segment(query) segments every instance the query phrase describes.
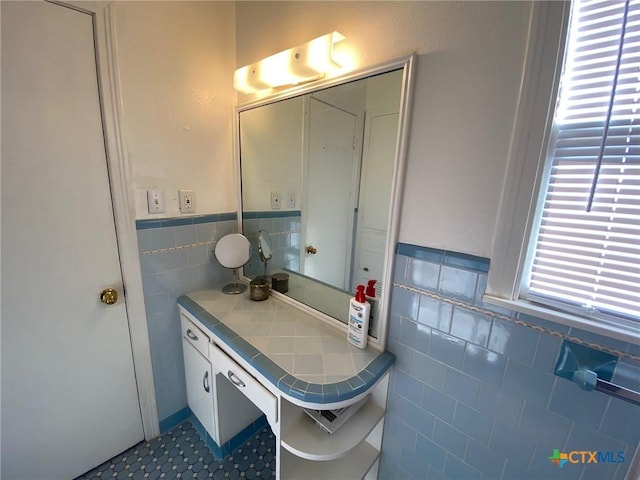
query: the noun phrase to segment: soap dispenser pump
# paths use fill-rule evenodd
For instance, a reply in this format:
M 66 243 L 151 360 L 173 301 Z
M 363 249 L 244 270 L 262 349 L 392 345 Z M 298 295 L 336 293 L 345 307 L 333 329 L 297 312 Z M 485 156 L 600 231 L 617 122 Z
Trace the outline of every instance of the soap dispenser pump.
M 368 281 L 367 286 L 365 292 L 365 297 L 370 306 L 369 321 L 369 328 L 371 328 L 372 323 L 374 319 L 377 314 L 378 306 L 378 300 L 376 297 L 375 283 L 376 284 L 378 280 L 372 279 Z

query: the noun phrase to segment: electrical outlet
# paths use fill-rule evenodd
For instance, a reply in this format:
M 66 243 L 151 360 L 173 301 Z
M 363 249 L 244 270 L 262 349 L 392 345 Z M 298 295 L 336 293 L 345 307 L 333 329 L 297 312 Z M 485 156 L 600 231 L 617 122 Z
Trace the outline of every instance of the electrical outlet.
M 289 192 L 287 195 L 287 208 L 288 208 L 292 209 L 295 208 L 296 200 L 296 196 L 295 192 Z
M 148 190 L 147 192 L 148 212 L 152 214 L 161 213 L 165 213 L 164 199 L 164 195 L 163 191 L 157 190 Z
M 196 210 L 196 203 L 195 192 L 192 190 L 179 190 L 179 205 L 181 213 L 194 213 Z
M 280 192 L 271 192 L 271 208 L 274 209 L 280 209 L 281 207 L 281 196 Z

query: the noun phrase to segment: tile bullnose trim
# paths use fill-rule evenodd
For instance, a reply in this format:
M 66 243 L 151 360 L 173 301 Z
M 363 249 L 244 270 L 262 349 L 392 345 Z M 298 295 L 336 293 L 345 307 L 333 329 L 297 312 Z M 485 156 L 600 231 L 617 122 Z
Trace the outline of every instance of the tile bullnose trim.
M 242 212 L 242 219 L 253 219 L 276 218 L 282 218 L 301 217 L 301 210 L 288 210 L 286 211 L 264 211 L 246 212 Z
M 482 257 L 440 249 L 409 244 L 398 242 L 395 253 L 419 260 L 429 261 L 455 267 L 460 267 L 485 273 L 489 271 L 490 259 Z
M 192 225 L 233 220 L 237 220 L 238 217 L 237 212 L 228 212 L 230 213 L 208 214 L 184 217 L 174 217 L 158 218 L 140 219 L 135 221 L 136 226 L 136 230 L 140 230 L 162 228 L 187 225 Z

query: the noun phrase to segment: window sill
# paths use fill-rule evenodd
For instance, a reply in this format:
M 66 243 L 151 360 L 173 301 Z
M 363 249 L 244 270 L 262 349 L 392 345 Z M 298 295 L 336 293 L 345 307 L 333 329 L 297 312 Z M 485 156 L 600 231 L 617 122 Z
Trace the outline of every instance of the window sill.
M 484 294 L 483 301 L 487 303 L 536 317 L 569 327 L 574 327 L 606 337 L 634 344 L 640 344 L 640 328 L 637 322 L 621 319 L 616 321 L 597 319 L 598 320 L 571 314 L 533 303 L 523 300 L 510 300 Z

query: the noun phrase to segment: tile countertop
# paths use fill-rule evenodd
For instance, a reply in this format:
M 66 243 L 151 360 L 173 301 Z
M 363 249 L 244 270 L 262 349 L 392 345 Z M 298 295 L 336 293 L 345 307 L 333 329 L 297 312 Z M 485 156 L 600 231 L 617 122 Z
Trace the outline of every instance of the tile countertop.
M 273 297 L 260 302 L 250 301 L 248 294 L 228 295 L 217 289 L 197 291 L 178 298 L 178 304 L 202 323 L 207 329 L 260 372 L 264 377 L 285 394 L 302 402 L 317 403 L 333 403 L 348 400 L 368 390 L 391 368 L 395 358 L 390 352 L 378 352 L 369 348 L 362 350 L 350 345 L 344 333 L 325 324 L 313 316 Z

